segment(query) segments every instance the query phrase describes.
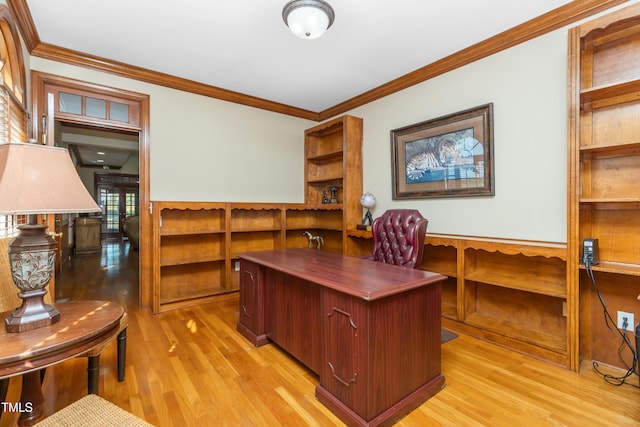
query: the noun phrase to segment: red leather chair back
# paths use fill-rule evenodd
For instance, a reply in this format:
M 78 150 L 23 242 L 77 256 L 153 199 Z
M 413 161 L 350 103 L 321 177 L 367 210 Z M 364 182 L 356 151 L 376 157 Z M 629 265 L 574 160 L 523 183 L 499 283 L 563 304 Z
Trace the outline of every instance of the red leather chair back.
M 374 244 L 373 255 L 366 258 L 376 261 L 411 268 L 419 268 L 421 263 L 424 249 L 424 243 L 428 220 L 423 217 L 419 211 L 411 209 L 396 209 L 386 211 L 383 215 L 375 219 L 372 225 Z

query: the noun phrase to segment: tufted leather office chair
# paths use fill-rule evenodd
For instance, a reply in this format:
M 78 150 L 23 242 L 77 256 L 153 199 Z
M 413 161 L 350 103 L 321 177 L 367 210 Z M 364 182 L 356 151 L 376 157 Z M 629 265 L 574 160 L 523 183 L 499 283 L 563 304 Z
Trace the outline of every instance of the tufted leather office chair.
M 410 268 L 419 268 L 421 263 L 424 249 L 424 243 L 428 220 L 423 217 L 419 211 L 411 209 L 396 209 L 386 211 L 383 215 L 375 219 L 372 226 L 374 245 L 372 254 L 363 258 Z

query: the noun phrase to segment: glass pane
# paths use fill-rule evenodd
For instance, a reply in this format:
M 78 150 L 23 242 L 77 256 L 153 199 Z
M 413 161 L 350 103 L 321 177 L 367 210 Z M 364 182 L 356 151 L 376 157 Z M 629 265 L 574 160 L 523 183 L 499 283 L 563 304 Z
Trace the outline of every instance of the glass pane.
M 62 112 L 77 114 L 82 114 L 82 97 L 79 95 L 62 92 L 59 92 L 59 110 Z
M 88 97 L 86 99 L 86 115 L 89 116 L 99 118 L 106 119 L 106 102 L 104 99 L 100 99 Z
M 129 122 L 129 106 L 126 104 L 111 101 L 110 104 L 110 119 L 125 122 Z
M 119 233 L 119 194 L 118 190 L 105 188 L 100 188 L 100 200 L 103 210 L 103 214 L 107 219 L 103 218 L 102 224 L 102 233 Z
M 132 216 L 134 215 L 138 215 L 138 204 L 139 206 L 138 197 L 138 192 L 136 191 L 126 190 L 126 203 L 125 201 L 126 208 L 126 217 Z

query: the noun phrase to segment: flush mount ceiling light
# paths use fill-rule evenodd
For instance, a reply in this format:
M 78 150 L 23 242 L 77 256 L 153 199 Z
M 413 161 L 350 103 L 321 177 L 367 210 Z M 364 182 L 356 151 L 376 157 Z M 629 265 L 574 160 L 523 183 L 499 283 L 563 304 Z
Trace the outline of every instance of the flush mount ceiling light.
M 319 37 L 332 25 L 335 16 L 332 8 L 328 3 L 323 0 L 292 0 L 285 5 L 282 12 L 283 19 L 292 32 L 297 36 L 304 39 L 314 39 Z

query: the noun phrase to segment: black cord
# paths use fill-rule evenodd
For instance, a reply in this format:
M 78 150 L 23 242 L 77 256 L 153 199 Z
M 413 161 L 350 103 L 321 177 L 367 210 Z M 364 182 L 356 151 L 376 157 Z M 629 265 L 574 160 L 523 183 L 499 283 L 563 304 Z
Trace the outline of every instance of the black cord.
M 633 357 L 633 362 L 631 367 L 627 367 L 627 372 L 622 376 L 616 376 L 604 373 L 599 370 L 599 364 L 594 361 L 593 364 L 594 370 L 608 383 L 615 386 L 620 386 L 626 384 L 640 389 L 638 385 L 625 381 L 631 376 L 637 373 L 636 369 L 638 362 L 638 356 L 625 331 L 618 330 L 616 323 L 608 311 L 603 297 L 598 288 L 594 274 L 591 265 L 590 260 L 586 258 L 585 263 L 587 274 L 597 294 L 603 309 L 606 324 L 608 329 L 620 336 L 622 340 L 618 349 L 619 358 L 625 363 L 622 357 L 622 352 L 625 348 L 629 349 Z

